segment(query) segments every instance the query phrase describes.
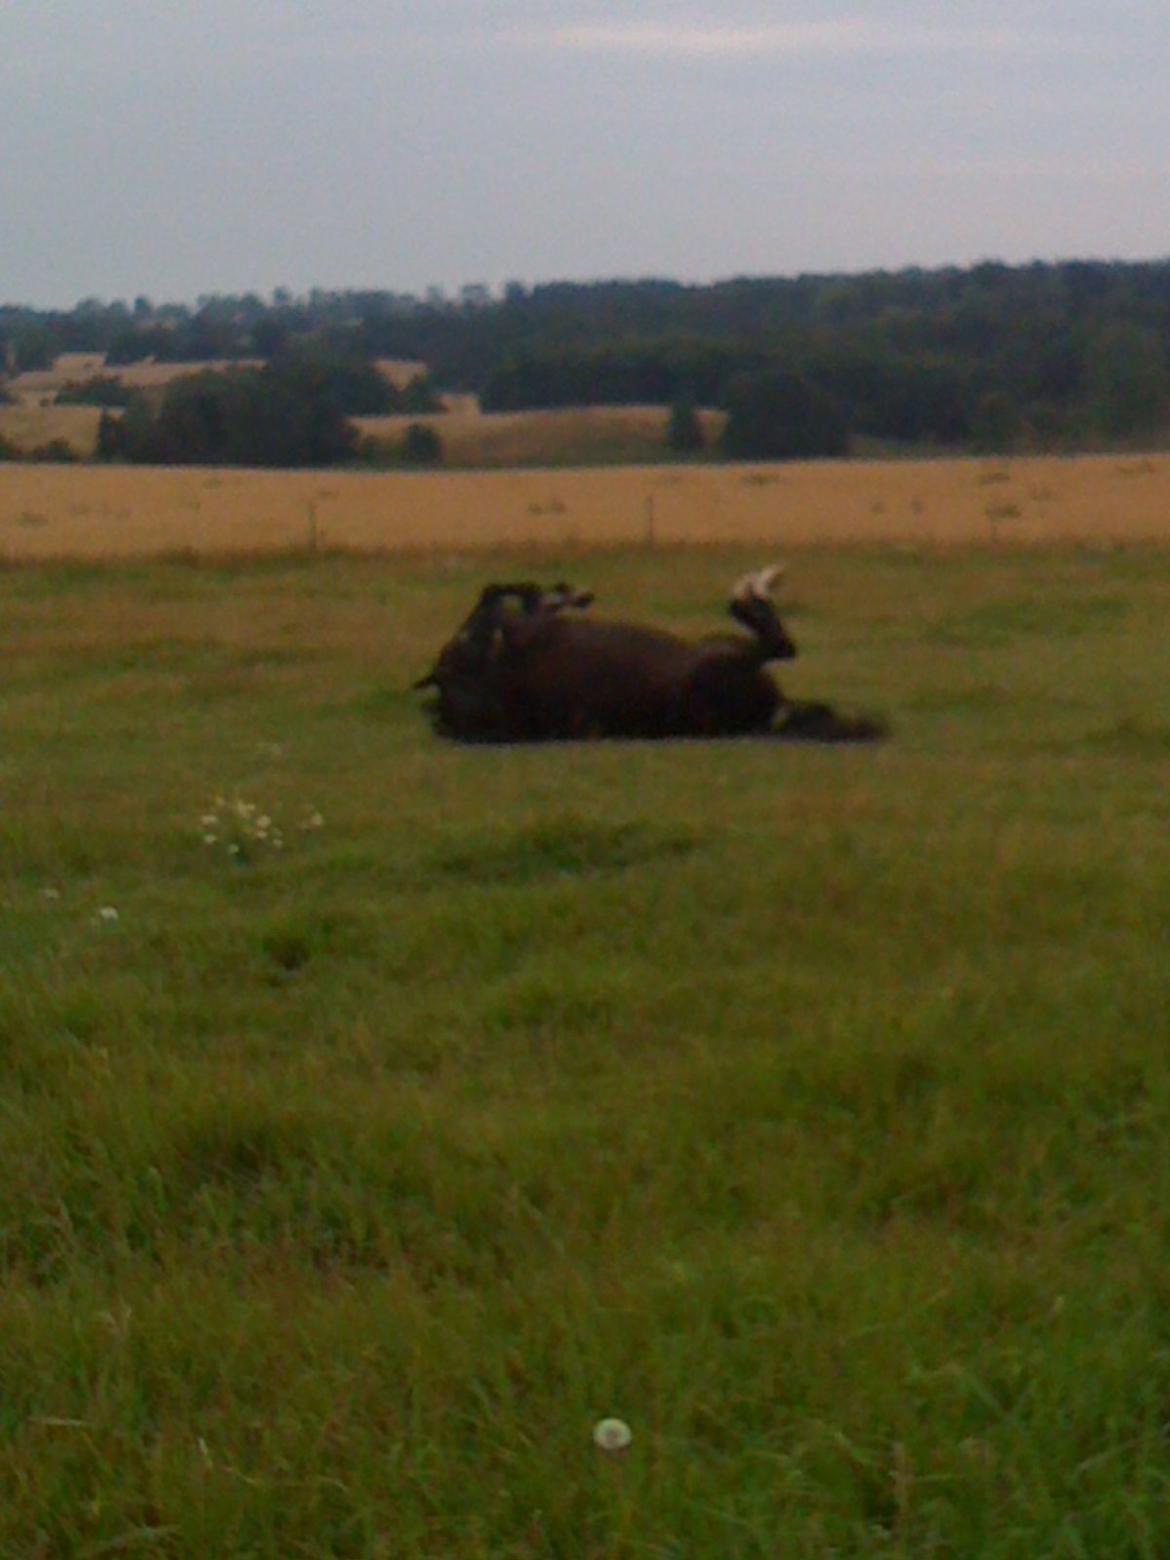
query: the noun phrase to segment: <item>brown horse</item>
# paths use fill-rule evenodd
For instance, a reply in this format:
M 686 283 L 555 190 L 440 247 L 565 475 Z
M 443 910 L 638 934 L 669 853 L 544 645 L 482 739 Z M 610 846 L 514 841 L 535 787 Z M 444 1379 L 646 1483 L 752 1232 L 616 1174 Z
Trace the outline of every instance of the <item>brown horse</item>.
M 604 737 L 709 737 L 766 733 L 817 740 L 865 740 L 882 734 L 877 722 L 841 718 L 825 705 L 786 701 L 765 668 L 771 661 L 793 659 L 798 651 L 776 614 L 771 592 L 781 570 L 776 567 L 745 576 L 734 586 L 728 611 L 750 633 L 716 635 L 693 642 L 661 629 L 595 617 L 585 611 L 593 596 L 562 584 L 546 590 L 532 583 L 489 585 L 460 629 L 443 647 L 433 670 L 415 686 L 437 689 L 433 718 L 438 731 L 460 739 L 501 742 Z

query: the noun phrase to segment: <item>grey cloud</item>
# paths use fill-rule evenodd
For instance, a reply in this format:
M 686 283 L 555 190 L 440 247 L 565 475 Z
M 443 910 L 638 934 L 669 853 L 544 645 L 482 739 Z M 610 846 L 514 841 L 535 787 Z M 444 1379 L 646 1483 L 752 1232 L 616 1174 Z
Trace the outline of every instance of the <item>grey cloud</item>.
M 1069 253 L 1139 255 L 1166 250 L 1161 168 L 1170 131 L 1164 83 L 1170 16 L 1159 4 L 976 0 L 945 10 L 925 0 L 785 4 L 781 20 L 773 0 L 410 0 L 10 0 L 0 8 L 0 176 L 0 298 L 67 304 L 85 293 L 190 297 L 210 289 L 367 285 L 419 290 L 429 284 L 655 272 L 684 278 Z

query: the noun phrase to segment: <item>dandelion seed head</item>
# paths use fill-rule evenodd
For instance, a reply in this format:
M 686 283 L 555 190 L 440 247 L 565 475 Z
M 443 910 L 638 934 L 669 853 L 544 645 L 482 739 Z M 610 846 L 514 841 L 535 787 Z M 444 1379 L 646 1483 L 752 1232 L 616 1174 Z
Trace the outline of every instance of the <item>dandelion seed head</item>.
M 594 1444 L 602 1451 L 611 1456 L 620 1454 L 626 1451 L 632 1442 L 632 1432 L 628 1424 L 620 1419 L 611 1417 L 600 1420 L 594 1427 L 593 1436 Z

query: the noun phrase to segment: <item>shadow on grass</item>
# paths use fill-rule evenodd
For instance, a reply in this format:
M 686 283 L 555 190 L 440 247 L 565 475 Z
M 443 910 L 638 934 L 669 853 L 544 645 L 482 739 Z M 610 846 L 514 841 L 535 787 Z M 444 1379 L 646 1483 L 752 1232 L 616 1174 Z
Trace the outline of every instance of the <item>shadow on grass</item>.
M 487 830 L 468 833 L 442 847 L 434 857 L 433 868 L 451 880 L 478 883 L 522 883 L 626 869 L 664 859 L 674 859 L 692 852 L 701 844 L 697 834 L 684 827 L 643 821 L 599 822 L 569 813 L 512 830 Z

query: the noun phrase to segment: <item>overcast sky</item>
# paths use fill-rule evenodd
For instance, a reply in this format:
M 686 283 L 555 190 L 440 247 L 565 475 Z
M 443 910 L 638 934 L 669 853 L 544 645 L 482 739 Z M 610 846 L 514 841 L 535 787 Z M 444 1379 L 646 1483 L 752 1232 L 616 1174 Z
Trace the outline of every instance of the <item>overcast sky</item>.
M 1170 255 L 1170 4 L 1165 0 L 723 0 L 80 0 L 0 0 L 0 301 L 67 306 L 84 297 L 193 301 L 199 293 L 351 286 L 420 292 L 430 285 L 654 275 L 685 280 L 1033 258 L 1152 258 Z

